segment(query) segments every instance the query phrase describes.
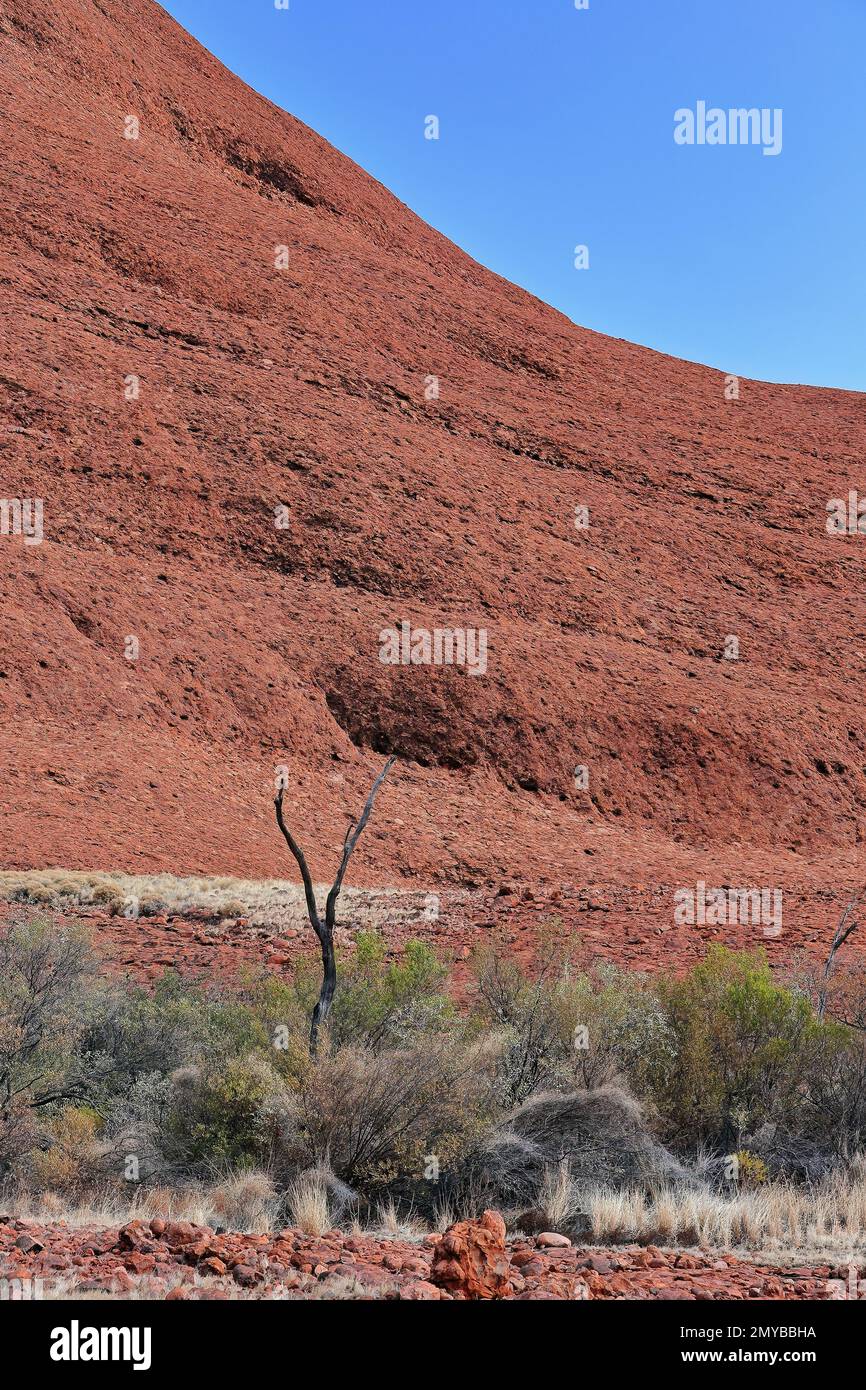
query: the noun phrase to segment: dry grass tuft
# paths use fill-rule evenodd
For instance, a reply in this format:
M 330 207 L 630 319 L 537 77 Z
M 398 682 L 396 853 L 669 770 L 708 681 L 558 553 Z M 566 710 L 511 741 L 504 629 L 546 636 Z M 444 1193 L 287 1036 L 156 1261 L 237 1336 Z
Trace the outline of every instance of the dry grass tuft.
M 210 1188 L 211 1217 L 206 1224 L 219 1225 L 227 1229 L 248 1233 L 266 1233 L 274 1229 L 280 1207 L 280 1199 L 273 1182 L 268 1174 L 257 1170 L 244 1170 L 227 1177 Z
M 427 1224 L 419 1221 L 411 1211 L 405 1215 L 401 1215 L 392 1197 L 377 1206 L 377 1220 L 370 1232 L 384 1238 L 407 1240 L 417 1239 L 428 1231 Z
M 557 1167 L 546 1168 L 539 1196 L 538 1206 L 546 1215 L 551 1228 L 556 1231 L 564 1230 L 570 1223 L 577 1208 L 577 1198 L 575 1187 L 567 1160 L 563 1160 Z
M 50 1190 L 40 1194 L 10 1192 L 3 1196 L 3 1210 L 18 1219 L 39 1222 L 63 1221 L 72 1228 L 116 1226 L 134 1219 L 150 1220 L 157 1216 L 167 1220 L 187 1221 L 199 1225 L 212 1224 L 214 1206 L 210 1190 L 200 1186 L 190 1186 L 176 1190 L 166 1188 L 134 1189 L 128 1196 L 115 1186 L 93 1194 L 85 1201 L 71 1205 L 60 1195 Z
M 292 1225 L 307 1235 L 319 1237 L 331 1229 L 331 1223 L 327 1190 L 320 1178 L 314 1172 L 300 1175 L 291 1183 L 286 1194 L 286 1201 Z

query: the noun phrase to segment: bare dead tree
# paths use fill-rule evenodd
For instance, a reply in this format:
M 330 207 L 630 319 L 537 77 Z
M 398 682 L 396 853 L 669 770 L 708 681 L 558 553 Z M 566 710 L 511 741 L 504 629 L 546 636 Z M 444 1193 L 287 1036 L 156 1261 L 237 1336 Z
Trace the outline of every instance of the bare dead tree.
M 828 990 L 837 952 L 859 927 L 859 923 L 851 917 L 858 905 L 859 896 L 855 895 L 847 905 L 837 926 L 825 964 L 818 996 L 817 1014 L 819 1019 L 823 1021 L 826 1010 Z
M 334 996 L 337 978 L 333 938 L 337 903 L 350 857 L 368 820 L 379 790 L 396 759 L 389 757 L 381 773 L 376 778 L 359 819 L 349 825 L 344 843 L 341 861 L 335 878 L 326 900 L 324 923 L 320 918 L 316 903 L 312 880 L 304 854 L 287 827 L 283 815 L 283 789 L 280 788 L 275 798 L 277 824 L 300 868 L 303 884 L 308 918 L 321 946 L 323 977 L 321 992 L 312 1014 L 310 1034 L 310 1055 L 316 1056 L 320 1028 L 326 1019 Z

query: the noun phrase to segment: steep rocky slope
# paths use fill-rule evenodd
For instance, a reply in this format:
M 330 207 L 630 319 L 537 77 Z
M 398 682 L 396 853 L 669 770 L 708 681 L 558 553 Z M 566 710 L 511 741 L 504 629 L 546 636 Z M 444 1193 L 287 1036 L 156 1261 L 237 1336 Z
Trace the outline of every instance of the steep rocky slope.
M 864 483 L 866 405 L 860 395 L 740 381 L 739 400 L 727 400 L 721 374 L 585 331 L 472 261 L 325 142 L 235 79 L 150 0 L 0 0 L 4 193 L 0 232 L 0 497 L 44 499 L 44 543 L 0 535 L 3 863 L 14 867 L 53 864 L 269 875 L 292 872 L 271 821 L 273 767 L 287 765 L 297 823 L 322 878 L 386 751 L 401 758 L 354 862 L 355 881 L 538 879 L 581 882 L 592 849 L 594 876 L 611 882 L 665 884 L 726 875 L 832 894 L 862 878 L 866 824 L 866 594 L 865 537 L 826 535 L 826 502 Z M 382 664 L 379 632 L 400 624 L 486 630 L 487 670 Z M 723 656 L 729 635 L 739 638 L 739 660 Z M 576 507 L 589 507 L 589 529 L 575 527 Z M 589 768 L 589 789 L 575 784 L 575 766 Z

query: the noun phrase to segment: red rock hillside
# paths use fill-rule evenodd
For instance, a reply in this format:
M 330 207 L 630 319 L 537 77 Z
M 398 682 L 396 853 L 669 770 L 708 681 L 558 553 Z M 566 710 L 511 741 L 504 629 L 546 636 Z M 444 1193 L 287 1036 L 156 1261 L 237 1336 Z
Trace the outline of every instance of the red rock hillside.
M 826 534 L 827 501 L 866 486 L 866 403 L 856 394 L 740 381 L 739 400 L 726 400 L 722 374 L 586 331 L 471 260 L 315 134 L 244 86 L 149 0 L 0 0 L 4 189 L 0 236 L 0 498 L 44 500 L 44 543 L 0 534 L 3 864 L 292 876 L 272 819 L 273 767 L 287 765 L 297 827 L 323 879 L 385 753 L 400 756 L 353 863 L 354 882 L 581 881 L 593 849 L 593 873 L 613 883 L 686 883 L 714 875 L 793 886 L 816 901 L 862 879 L 866 828 L 866 536 Z M 382 663 L 379 632 L 400 624 L 486 630 L 487 670 Z M 739 660 L 724 659 L 728 636 L 739 638 Z M 575 766 L 589 768 L 589 789 L 575 784 Z M 589 529 L 576 528 L 577 507 L 589 507 Z

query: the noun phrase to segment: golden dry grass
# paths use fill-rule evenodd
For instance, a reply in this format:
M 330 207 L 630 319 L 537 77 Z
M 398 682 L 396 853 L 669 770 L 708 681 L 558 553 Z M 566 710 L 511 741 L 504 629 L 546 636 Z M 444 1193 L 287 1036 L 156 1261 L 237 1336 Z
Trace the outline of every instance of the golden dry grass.
M 252 925 L 280 929 L 307 926 L 302 886 L 289 880 L 252 880 L 227 877 L 180 877 L 166 873 L 135 875 L 118 871 L 90 872 L 50 869 L 0 872 L 0 899 L 25 901 L 57 908 L 102 908 L 106 910 L 141 912 L 163 911 L 180 915 L 193 910 L 204 910 L 216 917 L 246 917 Z M 345 888 L 341 896 L 340 919 L 365 930 L 436 920 L 439 907 L 437 895 L 397 888 L 365 889 Z M 321 909 L 330 885 L 315 885 Z
M 71 1228 L 116 1226 L 137 1219 L 148 1221 L 156 1217 L 248 1233 L 265 1233 L 277 1227 L 280 1201 L 270 1177 L 261 1171 L 244 1171 L 224 1177 L 207 1186 L 199 1184 L 180 1189 L 161 1187 L 146 1189 L 136 1188 L 127 1196 L 116 1188 L 106 1189 L 75 1205 L 51 1190 L 38 1194 L 10 1193 L 1 1198 L 3 1212 L 20 1219 L 46 1223 L 61 1221 Z
M 813 1188 L 804 1189 L 781 1183 L 771 1183 L 727 1197 L 709 1191 L 693 1192 L 664 1189 L 649 1198 L 643 1191 L 599 1188 L 583 1195 L 582 1208 L 589 1213 L 592 1240 L 600 1244 L 637 1241 L 665 1246 L 688 1246 L 706 1249 L 762 1251 L 781 1256 L 818 1258 L 820 1254 L 831 1253 L 838 1257 L 861 1251 L 866 1243 L 866 1181 L 858 1175 L 834 1177 Z
M 401 1214 L 393 1198 L 377 1205 L 377 1220 L 370 1228 L 369 1233 L 384 1239 L 416 1240 L 424 1236 L 429 1229 L 426 1223 L 417 1218 L 414 1212 Z
M 539 1206 L 544 1212 L 553 1230 L 560 1230 L 569 1225 L 574 1213 L 576 1204 L 576 1195 L 567 1160 L 563 1160 L 558 1166 L 546 1169 L 539 1197 Z
M 292 1225 L 308 1236 L 322 1237 L 332 1227 L 329 1208 L 328 1193 L 321 1179 L 314 1172 L 301 1175 L 290 1184 L 287 1193 L 287 1205 Z

